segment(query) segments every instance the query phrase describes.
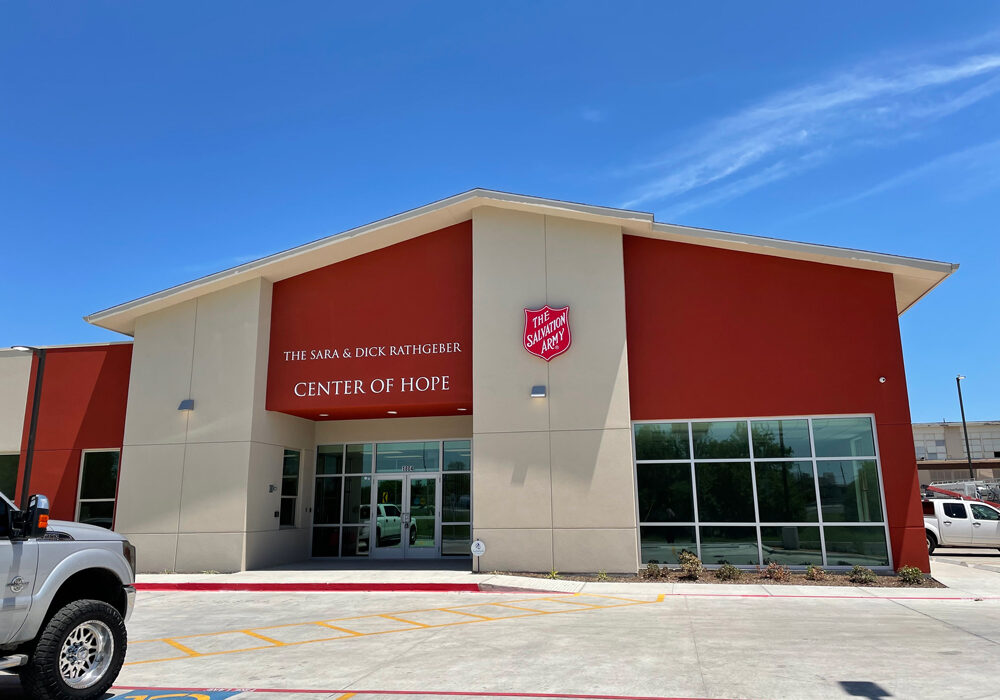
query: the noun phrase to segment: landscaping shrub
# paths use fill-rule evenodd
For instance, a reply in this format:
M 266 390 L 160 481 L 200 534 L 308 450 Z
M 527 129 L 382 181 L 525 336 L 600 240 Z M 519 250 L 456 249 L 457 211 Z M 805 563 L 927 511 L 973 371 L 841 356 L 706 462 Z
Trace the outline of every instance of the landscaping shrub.
M 692 552 L 685 550 L 678 556 L 682 577 L 688 579 L 697 580 L 704 568 L 700 559 Z
M 859 565 L 855 565 L 848 575 L 849 581 L 856 584 L 869 584 L 877 582 L 877 576 L 874 571 L 866 567 Z
M 789 580 L 790 576 L 790 570 L 786 567 L 776 562 L 770 562 L 761 573 L 762 577 L 778 582 L 784 582 Z
M 547 578 L 555 580 L 560 578 L 559 576 L 559 572 L 555 570 L 551 570 L 547 577 Z
M 736 566 L 727 563 L 723 565 L 713 573 L 717 579 L 725 581 L 736 581 L 742 579 L 742 571 Z
M 826 580 L 827 574 L 823 568 L 815 565 L 808 565 L 806 572 L 806 579 L 813 581 L 817 581 Z
M 608 581 L 609 578 L 607 572 L 604 570 L 599 570 L 597 573 L 597 577 L 598 581 L 603 582 Z
M 903 565 L 897 572 L 897 576 L 902 583 L 910 585 L 918 585 L 924 582 L 924 577 L 923 572 L 918 568 L 913 566 Z
M 661 569 L 657 563 L 650 561 L 647 565 L 642 578 L 653 580 L 659 579 L 661 576 Z

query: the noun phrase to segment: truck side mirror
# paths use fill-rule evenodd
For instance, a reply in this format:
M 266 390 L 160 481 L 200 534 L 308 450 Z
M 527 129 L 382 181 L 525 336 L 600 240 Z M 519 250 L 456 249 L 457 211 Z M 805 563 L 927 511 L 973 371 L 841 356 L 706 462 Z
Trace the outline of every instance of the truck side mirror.
M 49 517 L 49 501 L 47 497 L 43 495 L 38 494 L 30 496 L 25 527 L 25 536 L 31 538 L 31 537 L 40 538 L 44 536 L 47 529 Z

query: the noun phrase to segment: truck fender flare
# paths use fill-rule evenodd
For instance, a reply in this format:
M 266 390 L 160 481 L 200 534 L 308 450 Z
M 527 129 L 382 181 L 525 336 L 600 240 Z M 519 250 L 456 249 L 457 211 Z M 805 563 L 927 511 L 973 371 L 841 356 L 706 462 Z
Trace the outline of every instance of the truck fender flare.
M 102 569 L 112 572 L 124 585 L 131 582 L 131 572 L 122 556 L 103 549 L 93 548 L 74 552 L 60 561 L 52 570 L 41 587 L 34 590 L 31 606 L 25 620 L 13 637 L 22 636 L 25 630 L 30 631 L 30 638 L 35 638 L 48 612 L 48 608 L 59 589 L 71 576 L 88 569 Z M 40 546 L 38 565 L 35 575 L 40 575 L 45 558 Z

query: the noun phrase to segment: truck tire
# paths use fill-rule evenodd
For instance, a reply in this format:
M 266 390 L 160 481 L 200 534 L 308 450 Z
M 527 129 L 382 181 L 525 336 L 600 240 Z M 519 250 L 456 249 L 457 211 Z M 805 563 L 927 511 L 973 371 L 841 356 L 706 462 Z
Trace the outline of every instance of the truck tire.
M 49 700 L 82 700 L 101 697 L 110 687 L 120 672 L 126 653 L 127 635 L 123 619 L 117 610 L 106 602 L 95 600 L 79 600 L 68 604 L 56 612 L 43 629 L 27 664 L 20 671 L 22 685 L 27 697 Z
M 934 535 L 930 531 L 925 531 L 927 543 L 928 554 L 932 554 L 937 546 L 937 541 Z

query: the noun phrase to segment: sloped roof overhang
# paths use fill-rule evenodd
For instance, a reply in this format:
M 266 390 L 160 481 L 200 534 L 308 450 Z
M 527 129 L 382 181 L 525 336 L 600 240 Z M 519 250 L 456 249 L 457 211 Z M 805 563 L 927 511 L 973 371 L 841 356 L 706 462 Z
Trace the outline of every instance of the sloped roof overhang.
M 958 268 L 955 264 L 842 248 L 660 223 L 650 213 L 575 203 L 483 189 L 474 189 L 378 221 L 323 238 L 99 311 L 84 317 L 88 323 L 129 335 L 133 335 L 136 318 L 258 277 L 275 282 L 401 242 L 435 230 L 469 220 L 475 208 L 488 206 L 619 225 L 623 233 L 775 256 L 888 272 L 894 275 L 898 314 L 903 312 Z

